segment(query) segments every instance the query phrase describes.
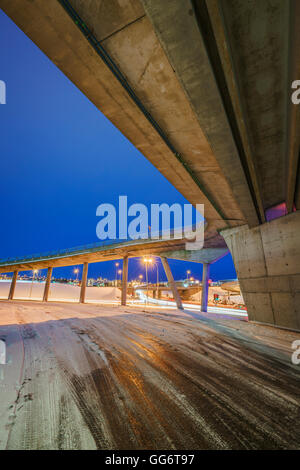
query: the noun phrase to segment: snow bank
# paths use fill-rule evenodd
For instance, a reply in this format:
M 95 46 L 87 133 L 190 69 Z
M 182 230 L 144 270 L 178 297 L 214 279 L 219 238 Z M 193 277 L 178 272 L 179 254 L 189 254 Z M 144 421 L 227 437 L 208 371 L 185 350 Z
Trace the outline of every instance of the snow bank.
M 45 282 L 41 282 L 21 281 L 17 281 L 14 297 L 14 299 L 24 299 L 41 300 L 44 292 Z M 75 302 L 79 300 L 80 292 L 80 287 L 68 284 L 51 283 L 49 296 L 49 300 L 62 300 L 73 301 Z M 103 300 L 108 301 L 110 300 L 115 301 L 120 300 L 121 296 L 121 292 L 119 288 L 113 287 L 86 287 L 86 300 L 99 301 Z M 0 280 L 0 299 L 7 299 L 9 292 L 11 281 Z
M 223 290 L 221 287 L 215 286 L 209 287 L 209 289 L 208 301 L 213 303 L 214 298 L 214 294 L 217 294 L 221 300 L 222 301 L 226 300 L 228 303 L 228 291 Z M 232 304 L 238 304 L 236 305 L 244 304 L 244 300 L 242 296 L 243 295 L 236 295 L 232 293 L 229 293 L 229 303 Z M 191 300 L 199 302 L 201 302 L 201 298 L 202 292 L 197 292 L 191 296 Z

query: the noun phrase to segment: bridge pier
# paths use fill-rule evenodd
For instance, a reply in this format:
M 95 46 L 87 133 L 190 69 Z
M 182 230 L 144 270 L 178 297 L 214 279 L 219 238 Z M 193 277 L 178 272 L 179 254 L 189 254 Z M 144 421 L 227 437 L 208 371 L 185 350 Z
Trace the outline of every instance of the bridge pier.
M 85 301 L 86 286 L 87 282 L 88 267 L 88 263 L 86 261 L 83 265 L 82 279 L 81 284 L 80 294 L 80 298 L 79 302 L 82 303 L 86 302 Z
M 45 285 L 43 297 L 43 301 L 47 302 L 48 300 L 49 293 L 51 280 L 53 268 L 51 267 L 49 267 L 47 272 L 47 276 Z
M 300 225 L 300 210 L 285 216 L 278 218 L 254 228 L 250 229 L 246 225 L 221 231 L 224 238 L 232 254 L 242 293 L 247 307 L 249 319 L 253 321 L 275 325 L 300 331 L 300 245 L 299 241 Z
M 161 257 L 161 259 L 165 272 L 167 276 L 168 282 L 170 286 L 172 293 L 178 309 L 183 310 L 183 307 L 181 299 L 174 280 L 169 264 L 166 258 L 165 257 Z
M 122 283 L 121 301 L 121 305 L 126 306 L 127 296 L 127 290 L 128 272 L 128 258 L 126 255 L 123 259 L 123 264 Z
M 14 296 L 14 295 L 16 284 L 17 279 L 18 275 L 18 271 L 14 271 L 12 280 L 9 293 L 8 300 L 13 300 Z
M 209 281 L 210 264 L 208 263 L 203 263 L 203 267 L 202 284 L 201 304 L 201 312 L 207 312 L 208 299 Z

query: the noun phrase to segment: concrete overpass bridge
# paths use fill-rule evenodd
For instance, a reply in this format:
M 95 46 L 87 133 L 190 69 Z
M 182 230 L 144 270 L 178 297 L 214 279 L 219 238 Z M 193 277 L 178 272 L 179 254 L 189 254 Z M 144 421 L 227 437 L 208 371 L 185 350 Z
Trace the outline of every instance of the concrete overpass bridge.
M 128 259 L 132 257 L 149 256 L 157 256 L 161 259 L 173 296 L 178 308 L 182 309 L 182 301 L 172 274 L 167 258 L 177 259 L 196 262 L 203 264 L 203 292 L 201 310 L 207 312 L 209 271 L 210 265 L 227 254 L 228 249 L 223 239 L 219 234 L 205 231 L 204 236 L 204 242 L 202 250 L 186 251 L 185 246 L 187 239 L 170 238 L 171 240 L 153 239 L 128 240 L 115 243 L 99 243 L 68 249 L 19 258 L 0 260 L 0 273 L 14 272 L 8 298 L 13 301 L 18 274 L 21 271 L 40 269 L 47 269 L 47 276 L 44 291 L 43 300 L 48 301 L 53 268 L 83 264 L 83 268 L 80 295 L 80 302 L 84 304 L 89 264 L 104 261 L 123 259 L 122 290 L 121 304 L 126 306 L 126 301 L 128 289 Z
M 0 0 L 0 6 L 12 19 L 62 71 L 192 204 L 204 203 L 206 219 L 210 229 L 221 233 L 231 251 L 250 319 L 293 329 L 300 329 L 300 245 L 299 241 L 300 217 L 299 137 L 300 131 L 299 107 L 291 102 L 292 82 L 300 78 L 300 2 L 296 0 L 124 0 L 47 0 Z

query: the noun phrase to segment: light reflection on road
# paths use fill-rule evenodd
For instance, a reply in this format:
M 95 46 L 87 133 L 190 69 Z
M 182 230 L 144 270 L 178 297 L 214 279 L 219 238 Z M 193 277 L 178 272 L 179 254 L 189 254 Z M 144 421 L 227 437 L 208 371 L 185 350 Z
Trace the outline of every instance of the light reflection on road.
M 136 289 L 136 293 L 140 298 L 141 301 L 148 306 L 155 304 L 161 307 L 176 308 L 175 301 L 169 301 L 160 299 L 156 299 L 149 297 L 145 294 L 143 290 Z M 215 307 L 208 307 L 208 313 L 233 316 L 244 317 L 248 318 L 247 311 L 245 310 L 236 310 L 231 308 Z M 198 311 L 198 313 L 201 309 L 200 304 L 194 304 L 183 303 L 184 310 Z

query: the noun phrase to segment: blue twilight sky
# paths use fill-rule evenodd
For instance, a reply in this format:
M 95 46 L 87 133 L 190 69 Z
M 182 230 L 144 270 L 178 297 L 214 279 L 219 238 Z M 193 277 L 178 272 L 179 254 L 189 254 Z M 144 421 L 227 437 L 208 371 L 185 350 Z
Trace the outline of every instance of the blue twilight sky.
M 152 203 L 187 203 L 185 199 L 155 168 L 60 71 L 0 9 L 0 80 L 5 81 L 7 89 L 7 104 L 0 106 L 1 139 L 0 146 L 1 203 L 0 258 L 23 255 L 96 242 L 97 206 L 105 201 L 117 205 L 119 195 L 128 195 L 128 205 L 137 202 L 148 205 Z M 231 256 L 229 255 L 212 266 L 211 279 L 236 278 Z M 202 271 L 201 264 L 172 261 L 170 263 L 176 279 L 185 278 L 188 268 L 196 278 L 200 279 Z M 106 262 L 89 265 L 89 276 L 115 277 L 115 262 Z M 128 277 L 133 278 L 144 272 L 140 260 L 130 260 Z M 74 268 L 58 268 L 52 273 L 58 277 L 71 275 Z M 161 279 L 165 277 L 159 264 Z M 153 271 L 153 279 L 157 276 Z

